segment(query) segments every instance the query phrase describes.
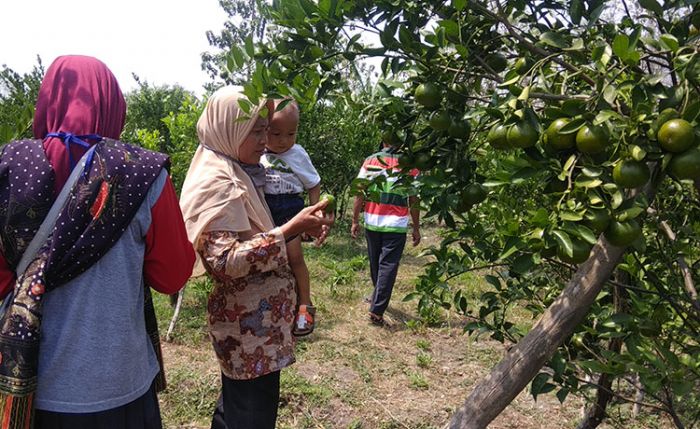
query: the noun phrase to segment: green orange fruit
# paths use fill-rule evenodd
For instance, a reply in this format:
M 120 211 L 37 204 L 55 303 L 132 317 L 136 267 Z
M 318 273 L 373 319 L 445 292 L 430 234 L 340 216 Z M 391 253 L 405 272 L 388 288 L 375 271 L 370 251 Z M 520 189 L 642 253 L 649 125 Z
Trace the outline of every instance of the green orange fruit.
M 461 194 L 462 203 L 471 206 L 475 205 L 485 200 L 487 196 L 487 191 L 481 184 L 477 183 L 472 183 L 463 190 Z
M 668 152 L 676 153 L 680 153 L 685 151 L 692 147 L 695 142 L 695 136 L 694 129 L 690 123 L 683 119 L 673 119 L 664 123 L 659 130 L 657 135 L 657 139 L 661 147 Z
M 497 73 L 504 71 L 508 64 L 505 56 L 499 53 L 493 53 L 495 54 L 490 54 L 486 56 L 485 60 L 484 60 L 487 65 Z
M 606 230 L 611 220 L 611 217 L 608 211 L 604 209 L 596 209 L 592 208 L 586 211 L 584 222 L 588 227 L 596 233 L 599 234 Z
M 507 127 L 500 123 L 497 123 L 490 129 L 487 135 L 487 140 L 492 147 L 496 149 L 508 149 L 509 147 L 507 136 Z
M 601 126 L 595 126 L 587 124 L 580 128 L 576 135 L 575 141 L 578 149 L 581 152 L 589 154 L 596 154 L 605 150 L 608 146 L 609 138 L 608 134 L 605 128 Z
M 421 152 L 415 155 L 414 164 L 417 169 L 422 170 L 429 170 L 432 166 L 432 158 L 430 154 L 426 152 Z
M 507 131 L 507 139 L 508 145 L 512 147 L 525 148 L 534 146 L 539 137 L 537 130 L 527 121 L 521 121 L 510 126 Z
M 448 128 L 448 133 L 451 137 L 463 140 L 467 140 L 471 132 L 471 126 L 467 119 L 461 119 L 463 120 L 452 121 Z
M 629 159 L 619 162 L 613 169 L 612 176 L 615 183 L 622 188 L 636 188 L 643 185 L 649 181 L 650 175 L 649 169 L 644 162 Z
M 572 241 L 572 245 L 573 255 L 571 256 L 568 255 L 561 246 L 557 248 L 557 254 L 560 260 L 568 263 L 575 264 L 579 264 L 587 260 L 590 254 L 591 248 L 592 250 L 592 245 L 580 239 L 573 238 Z
M 566 150 L 575 147 L 576 137 L 574 133 L 564 134 L 560 133 L 561 128 L 568 124 L 570 121 L 564 118 L 559 118 L 552 122 L 546 131 L 547 141 L 547 145 L 556 150 Z
M 325 213 L 330 214 L 335 213 L 336 207 L 336 200 L 334 196 L 330 194 L 326 193 L 325 193 L 320 196 L 319 202 L 320 201 L 328 201 L 328 203 L 325 208 L 324 211 Z
M 623 221 L 624 222 L 616 221 L 612 221 L 609 225 L 604 234 L 607 240 L 612 244 L 619 247 L 625 247 L 629 245 L 642 235 L 642 226 L 634 219 Z
M 387 130 L 382 133 L 382 142 L 388 145 L 395 146 L 400 143 L 400 138 L 396 132 L 392 130 Z
M 668 167 L 671 174 L 678 179 L 700 180 L 700 148 L 696 147 L 679 154 L 674 154 L 669 163 Z
M 440 111 L 436 111 L 431 114 L 429 120 L 429 124 L 432 128 L 436 130 L 441 131 L 445 130 L 449 128 L 451 124 L 451 117 L 447 111 L 442 110 Z
M 415 91 L 414 96 L 417 102 L 427 108 L 432 109 L 437 107 L 441 104 L 442 100 L 442 96 L 439 88 L 435 84 L 427 82 L 429 83 L 420 84 Z

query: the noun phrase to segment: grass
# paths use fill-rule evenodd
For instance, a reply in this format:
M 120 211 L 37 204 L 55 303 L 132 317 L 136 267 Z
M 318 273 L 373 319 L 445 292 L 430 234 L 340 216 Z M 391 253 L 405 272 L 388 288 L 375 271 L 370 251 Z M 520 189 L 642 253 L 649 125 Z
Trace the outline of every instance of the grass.
M 463 334 L 463 322 L 452 314 L 441 324 L 426 325 L 418 319 L 414 302 L 402 303 L 402 298 L 411 291 L 427 257 L 419 256 L 424 247 L 440 241 L 436 228 L 426 228 L 424 242 L 418 249 L 407 246 L 390 306 L 385 316 L 393 325 L 387 330 L 368 324 L 367 305 L 361 299 L 371 291 L 364 239 L 352 240 L 347 236 L 347 227 L 340 225 L 322 248 L 305 246 L 304 250 L 312 281 L 312 295 L 317 308 L 318 324 L 315 333 L 296 342 L 297 364 L 282 371 L 278 428 L 399 428 L 422 429 L 443 427 L 456 407 L 463 402 L 474 383 L 487 374 L 490 368 L 501 359 L 505 350 L 502 344 L 483 338 L 477 341 Z M 164 424 L 167 429 L 209 429 L 211 414 L 219 392 L 220 374 L 206 331 L 206 307 L 210 281 L 191 282 L 186 290 L 180 316 L 170 343 L 163 344 L 169 389 L 160 396 Z M 573 427 L 579 417 L 580 401 L 572 397 L 562 406 L 552 395 L 541 395 L 535 403 L 527 393 L 521 393 L 507 409 L 488 427 L 517 429 Z M 166 332 L 172 313 L 168 297 L 154 296 L 162 334 Z M 469 293 L 477 294 L 486 287 L 475 273 L 459 277 L 459 285 Z M 638 420 L 657 428 L 655 419 Z

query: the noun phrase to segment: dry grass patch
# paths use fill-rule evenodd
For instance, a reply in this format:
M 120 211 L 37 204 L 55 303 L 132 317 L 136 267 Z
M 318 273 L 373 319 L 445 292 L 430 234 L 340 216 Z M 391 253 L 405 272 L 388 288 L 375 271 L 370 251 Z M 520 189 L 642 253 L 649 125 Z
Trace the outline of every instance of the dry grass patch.
M 444 326 L 427 327 L 417 322 L 414 302 L 404 303 L 401 299 L 411 291 L 426 259 L 417 255 L 425 246 L 439 241 L 436 228 L 425 231 L 424 244 L 415 249 L 408 246 L 400 269 L 395 292 L 387 316 L 392 325 L 389 329 L 375 327 L 368 322 L 368 307 L 362 298 L 371 292 L 364 240 L 353 241 L 337 232 L 323 248 L 306 247 L 307 262 L 311 273 L 313 298 L 318 309 L 318 326 L 314 334 L 297 342 L 297 363 L 282 373 L 281 405 L 278 428 L 403 428 L 420 429 L 444 427 L 454 409 L 462 403 L 474 384 L 489 372 L 490 368 L 501 359 L 505 350 L 503 344 L 484 338 L 477 341 L 463 334 L 464 321 L 454 315 Z M 208 428 L 219 387 L 219 374 L 214 355 L 205 333 L 206 283 L 199 283 L 186 293 L 185 306 L 172 343 L 164 347 L 171 389 L 160 397 L 166 428 Z M 553 395 L 541 395 L 536 402 L 524 391 L 489 427 L 497 429 L 573 428 L 579 416 L 581 401 L 571 396 L 562 406 Z M 170 309 L 164 297 L 157 301 L 163 329 L 169 320 Z M 477 276 L 462 276 L 463 287 L 477 289 L 484 287 Z

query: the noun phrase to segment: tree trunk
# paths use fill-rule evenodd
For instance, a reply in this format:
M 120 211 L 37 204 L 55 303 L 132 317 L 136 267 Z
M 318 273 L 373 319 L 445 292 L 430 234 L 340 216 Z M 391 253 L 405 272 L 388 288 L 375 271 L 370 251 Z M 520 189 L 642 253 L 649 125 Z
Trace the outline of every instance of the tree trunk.
M 601 234 L 591 257 L 580 266 L 559 297 L 546 311 L 529 333 L 515 346 L 508 353 L 489 375 L 478 384 L 463 404 L 452 417 L 449 427 L 456 429 L 483 429 L 510 403 L 538 372 L 551 357 L 558 347 L 573 331 L 586 315 L 590 307 L 617 265 L 625 249 L 611 245 Z
M 612 245 L 601 235 L 588 260 L 579 266 L 576 272 L 560 295 L 545 312 L 529 333 L 514 346 L 488 376 L 479 382 L 463 404 L 453 415 L 449 424 L 449 429 L 484 429 L 520 392 L 540 370 L 564 340 L 584 318 L 592 304 L 617 265 L 625 249 Z M 652 179 L 642 190 L 650 203 L 654 200 L 657 188 L 664 176 L 657 171 L 658 164 L 650 166 L 653 172 Z M 634 197 L 638 191 L 633 191 L 628 197 Z

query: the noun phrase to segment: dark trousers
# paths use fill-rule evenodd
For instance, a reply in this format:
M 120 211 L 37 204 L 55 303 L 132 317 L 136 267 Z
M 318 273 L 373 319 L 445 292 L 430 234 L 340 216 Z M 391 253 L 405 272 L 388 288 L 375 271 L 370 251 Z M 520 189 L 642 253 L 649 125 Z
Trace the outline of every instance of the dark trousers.
M 158 402 L 154 386 L 152 385 L 149 391 L 139 398 L 125 405 L 105 411 L 92 413 L 66 413 L 35 410 L 35 422 L 34 429 L 162 429 L 162 424 Z
M 371 302 L 370 312 L 379 315 L 383 315 L 389 304 L 397 274 L 400 260 L 406 243 L 406 233 L 381 232 L 366 230 L 366 235 L 371 276 L 374 287 Z
M 212 421 L 211 429 L 275 429 L 278 408 L 280 389 L 280 372 L 276 371 L 264 376 L 249 380 L 236 380 L 230 379 L 222 374 L 222 393 L 219 397 Z

